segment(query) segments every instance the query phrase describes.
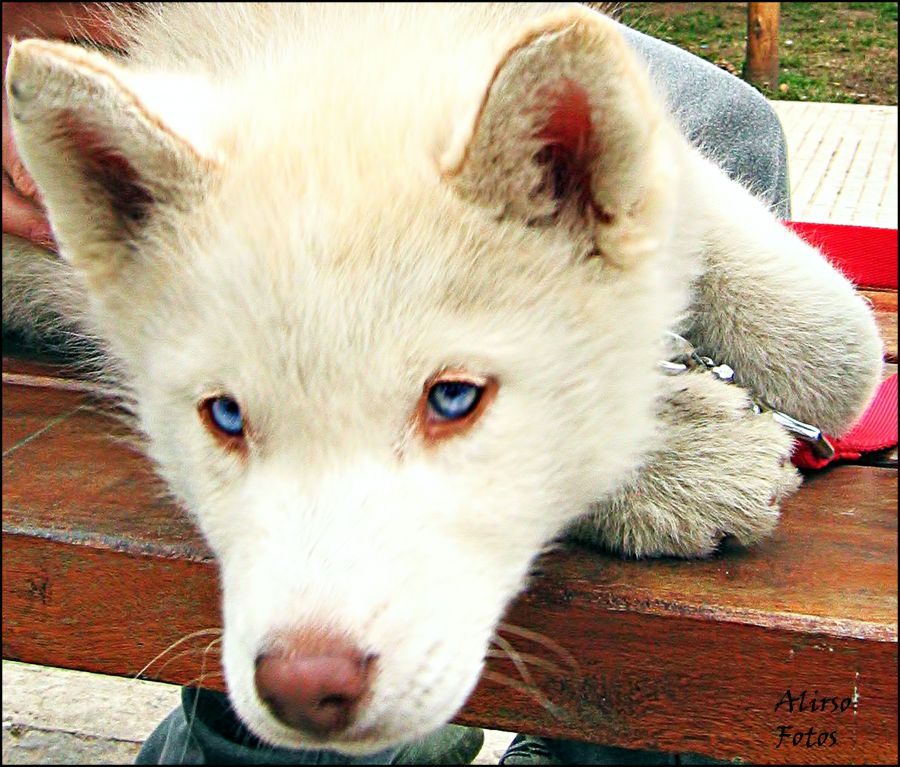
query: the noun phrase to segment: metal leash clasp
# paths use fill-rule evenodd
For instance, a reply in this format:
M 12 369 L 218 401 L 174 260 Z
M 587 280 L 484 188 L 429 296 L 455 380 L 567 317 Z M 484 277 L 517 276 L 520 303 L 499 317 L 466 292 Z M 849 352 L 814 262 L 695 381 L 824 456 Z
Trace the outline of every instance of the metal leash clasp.
M 706 370 L 718 379 L 727 383 L 733 383 L 735 374 L 734 370 L 726 364 L 718 364 L 710 358 L 699 354 L 694 346 L 685 338 L 671 331 L 666 331 L 667 341 L 670 352 L 670 358 L 659 363 L 666 374 L 675 375 L 694 369 Z M 820 429 L 813 425 L 801 421 L 773 408 L 754 397 L 751 407 L 755 413 L 771 412 L 773 419 L 794 436 L 810 444 L 817 457 L 828 460 L 836 454 L 834 448 Z
M 789 432 L 796 437 L 810 444 L 812 451 L 818 458 L 827 460 L 832 458 L 835 454 L 834 448 L 819 428 L 794 418 L 782 412 L 758 403 L 754 403 L 754 411 L 760 413 L 766 411 L 771 412 L 773 419 L 784 427 Z
M 733 369 L 725 364 L 718 364 L 709 357 L 701 356 L 692 344 L 680 335 L 670 331 L 666 331 L 670 352 L 670 359 L 664 360 L 659 363 L 663 370 L 669 374 L 679 374 L 691 369 L 700 369 L 707 370 L 720 380 L 731 383 L 735 375 Z

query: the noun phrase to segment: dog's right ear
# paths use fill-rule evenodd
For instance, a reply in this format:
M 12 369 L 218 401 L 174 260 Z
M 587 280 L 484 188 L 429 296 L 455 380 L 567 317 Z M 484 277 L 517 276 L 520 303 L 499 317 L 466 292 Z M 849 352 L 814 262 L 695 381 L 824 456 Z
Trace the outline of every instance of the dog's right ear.
M 69 44 L 34 39 L 12 43 L 7 69 L 6 84 L 11 121 L 17 147 L 40 192 L 62 255 L 83 271 L 90 284 L 105 283 L 134 252 L 133 243 L 140 238 L 149 220 L 167 206 L 188 207 L 203 194 L 216 164 L 185 137 L 177 133 L 143 102 L 130 83 L 132 75 L 106 57 Z

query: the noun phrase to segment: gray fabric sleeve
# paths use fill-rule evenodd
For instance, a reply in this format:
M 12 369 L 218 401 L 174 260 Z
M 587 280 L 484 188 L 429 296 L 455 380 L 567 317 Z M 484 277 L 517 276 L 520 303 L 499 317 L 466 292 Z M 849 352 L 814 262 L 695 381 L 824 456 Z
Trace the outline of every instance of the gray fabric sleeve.
M 689 140 L 733 178 L 740 181 L 771 205 L 774 213 L 783 218 L 791 218 L 786 143 L 780 121 L 769 103 L 757 90 L 733 75 L 673 45 L 622 26 L 625 39 L 648 65 L 651 77 L 660 95 L 665 98 L 680 127 Z

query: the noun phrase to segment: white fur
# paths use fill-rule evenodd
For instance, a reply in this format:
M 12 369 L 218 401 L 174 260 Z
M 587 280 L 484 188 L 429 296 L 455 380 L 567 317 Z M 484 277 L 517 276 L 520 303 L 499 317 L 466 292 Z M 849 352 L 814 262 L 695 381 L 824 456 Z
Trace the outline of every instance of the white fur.
M 112 61 L 59 44 L 31 41 L 15 45 L 7 74 L 17 142 L 43 194 L 62 253 L 87 288 L 91 329 L 104 339 L 119 367 L 153 459 L 177 496 L 194 514 L 221 563 L 225 604 L 224 666 L 239 715 L 264 739 L 290 747 L 309 743 L 270 716 L 253 688 L 253 660 L 273 632 L 316 625 L 347 634 L 380 659 L 371 695 L 348 731 L 323 744 L 349 752 L 367 752 L 429 731 L 452 716 L 475 685 L 493 628 L 544 544 L 581 517 L 581 535 L 633 553 L 704 554 L 730 531 L 749 544 L 770 531 L 778 513 L 766 501 L 795 487 L 794 474 L 782 470 L 787 438 L 763 420 L 743 430 L 759 470 L 753 487 L 734 484 L 711 518 L 709 505 L 684 510 L 660 491 L 655 512 L 630 516 L 629 496 L 646 463 L 655 488 L 713 480 L 722 467 L 666 462 L 666 425 L 684 427 L 678 445 L 717 439 L 716 419 L 751 419 L 738 392 L 698 387 L 699 431 L 667 414 L 668 390 L 655 370 L 664 329 L 677 326 L 737 368 L 742 384 L 798 415 L 841 429 L 862 409 L 877 376 L 878 342 L 870 315 L 844 280 L 678 135 L 613 23 L 583 8 L 551 12 L 541 7 L 176 5 L 135 24 L 130 62 Z M 589 91 L 608 152 L 591 171 L 591 193 L 614 220 L 583 222 L 570 209 L 557 224 L 528 222 L 552 212 L 554 201 L 528 194 L 540 176 L 532 164 L 534 115 L 521 109 L 533 87 L 553 78 L 575 78 Z M 54 126 L 62 109 L 101 132 L 137 171 L 158 202 L 146 223 L 124 225 Z M 497 377 L 500 392 L 476 426 L 461 436 L 428 447 L 410 422 L 425 380 L 446 366 Z M 217 390 L 236 396 L 252 427 L 245 458 L 224 451 L 197 419 L 197 401 Z M 821 390 L 821 368 L 837 351 L 855 374 L 840 394 Z M 813 320 L 825 299 L 832 328 Z M 19 304 L 12 322 L 27 324 L 27 306 Z M 760 352 L 771 341 L 781 356 Z

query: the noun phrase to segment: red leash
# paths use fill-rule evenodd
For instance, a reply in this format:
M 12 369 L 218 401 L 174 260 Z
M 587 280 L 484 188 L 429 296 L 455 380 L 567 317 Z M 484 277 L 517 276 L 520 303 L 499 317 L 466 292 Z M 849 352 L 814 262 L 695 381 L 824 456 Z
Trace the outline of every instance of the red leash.
M 890 229 L 819 223 L 786 222 L 791 229 L 809 243 L 820 248 L 830 262 L 858 287 L 864 289 L 875 289 L 898 290 L 898 233 L 896 229 Z
M 787 222 L 789 227 L 811 244 L 819 248 L 830 262 L 859 288 L 896 290 L 898 286 L 898 231 L 890 229 L 815 223 Z M 829 459 L 822 459 L 815 455 L 808 444 L 798 441 L 792 460 L 799 468 L 819 469 L 836 460 L 852 460 L 860 458 L 863 453 L 887 449 L 898 443 L 898 378 L 896 373 L 882 383 L 863 415 L 842 438 L 827 437 L 835 449 L 835 455 Z

